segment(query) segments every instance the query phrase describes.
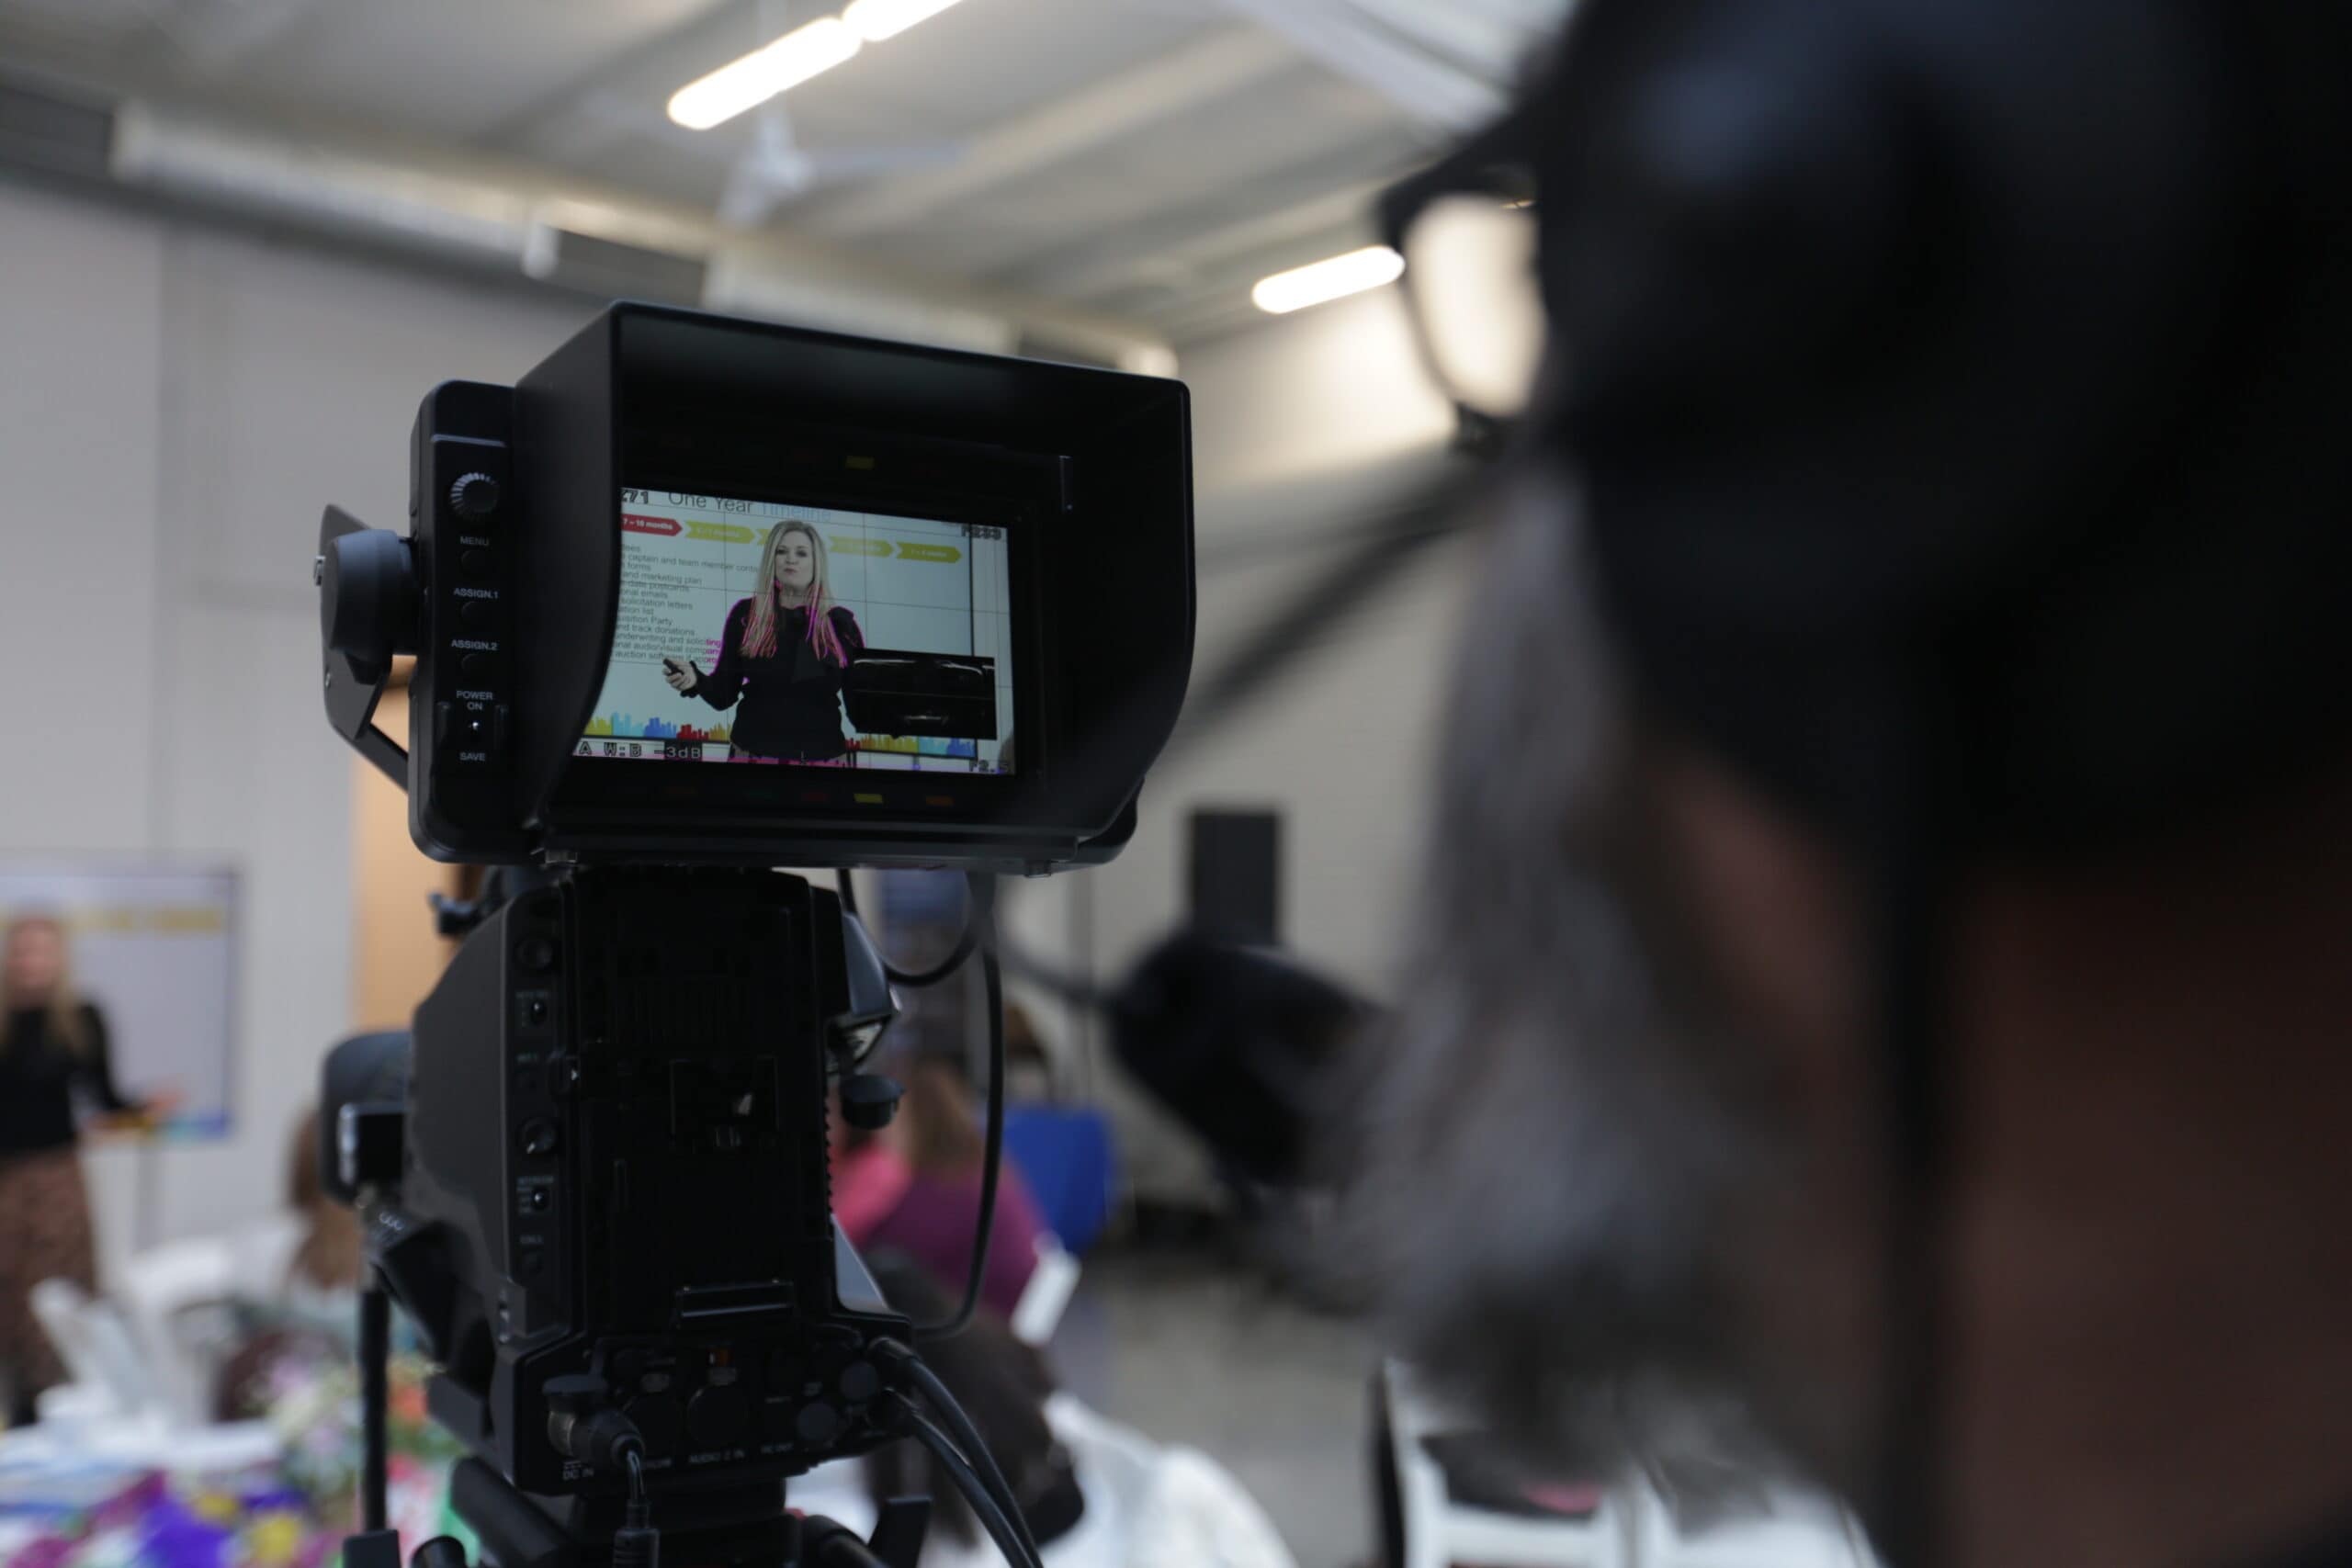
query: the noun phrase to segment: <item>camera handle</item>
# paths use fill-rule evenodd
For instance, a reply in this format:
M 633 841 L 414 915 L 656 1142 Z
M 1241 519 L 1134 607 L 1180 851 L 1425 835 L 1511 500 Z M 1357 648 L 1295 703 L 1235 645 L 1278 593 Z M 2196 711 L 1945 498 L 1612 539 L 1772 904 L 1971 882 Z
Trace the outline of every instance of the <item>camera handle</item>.
M 371 529 L 336 506 L 323 512 L 313 580 L 320 592 L 322 641 L 324 648 L 324 701 L 332 727 L 359 753 L 405 791 L 408 773 L 407 750 L 373 722 L 376 709 L 390 681 L 394 655 L 414 652 L 420 593 L 410 541 L 385 530 Z

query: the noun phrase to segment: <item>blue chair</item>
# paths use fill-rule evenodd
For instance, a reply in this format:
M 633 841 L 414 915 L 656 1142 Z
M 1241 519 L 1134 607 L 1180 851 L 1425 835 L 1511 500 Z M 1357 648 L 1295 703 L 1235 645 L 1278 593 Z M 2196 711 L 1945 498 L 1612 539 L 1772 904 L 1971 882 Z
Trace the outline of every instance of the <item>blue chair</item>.
M 1115 1178 L 1115 1149 L 1109 1120 L 1099 1111 L 1034 1104 L 1007 1107 L 1004 1136 L 1007 1155 L 1021 1172 L 1037 1203 L 1044 1223 L 1072 1254 L 1083 1253 L 1101 1234 L 1108 1219 Z

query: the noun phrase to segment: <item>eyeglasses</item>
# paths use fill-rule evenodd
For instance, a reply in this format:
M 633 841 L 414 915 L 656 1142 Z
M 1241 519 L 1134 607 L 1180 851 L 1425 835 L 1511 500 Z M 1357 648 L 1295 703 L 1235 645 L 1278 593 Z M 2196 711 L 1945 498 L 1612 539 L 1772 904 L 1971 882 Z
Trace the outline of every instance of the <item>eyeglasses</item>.
M 1385 240 L 1405 260 L 1405 298 L 1418 345 L 1431 376 L 1462 413 L 1466 438 L 1498 434 L 1522 415 L 1532 397 L 1546 343 L 1546 321 L 1536 275 L 1535 189 L 1524 121 L 1512 115 L 1438 162 L 1389 187 L 1379 199 L 1378 217 Z

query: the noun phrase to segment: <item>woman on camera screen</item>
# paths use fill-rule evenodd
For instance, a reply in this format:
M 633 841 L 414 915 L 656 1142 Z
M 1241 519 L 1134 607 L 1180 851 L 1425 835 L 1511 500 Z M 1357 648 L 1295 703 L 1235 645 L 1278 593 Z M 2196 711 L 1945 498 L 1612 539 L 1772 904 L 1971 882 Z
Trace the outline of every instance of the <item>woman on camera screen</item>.
M 736 604 L 726 617 L 714 668 L 707 673 L 692 661 L 665 659 L 665 678 L 673 689 L 723 710 L 740 705 L 730 739 L 736 755 L 817 765 L 847 765 L 849 750 L 840 704 L 844 674 L 852 658 L 865 648 L 863 635 L 852 612 L 833 603 L 829 591 L 826 546 L 811 524 L 796 519 L 778 523 L 767 536 L 754 594 Z

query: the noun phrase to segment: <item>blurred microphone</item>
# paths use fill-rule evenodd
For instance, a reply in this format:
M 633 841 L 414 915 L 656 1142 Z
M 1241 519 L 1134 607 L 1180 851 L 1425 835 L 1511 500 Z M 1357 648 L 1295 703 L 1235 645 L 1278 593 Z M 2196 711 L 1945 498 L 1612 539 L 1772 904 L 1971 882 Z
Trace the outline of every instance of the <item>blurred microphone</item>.
M 1205 1142 L 1227 1168 L 1263 1185 L 1294 1186 L 1308 1176 L 1311 1129 L 1329 1100 L 1326 1086 L 1339 1053 L 1374 1011 L 1362 998 L 1268 949 L 1236 945 L 1187 931 L 1170 938 L 1148 954 L 1107 1001 L 1114 1049 L 1127 1071 Z

